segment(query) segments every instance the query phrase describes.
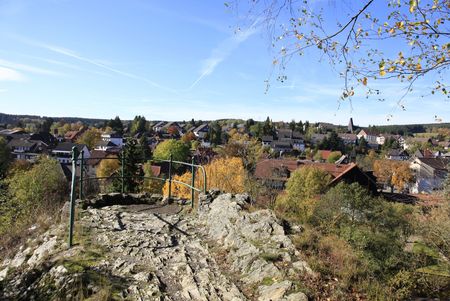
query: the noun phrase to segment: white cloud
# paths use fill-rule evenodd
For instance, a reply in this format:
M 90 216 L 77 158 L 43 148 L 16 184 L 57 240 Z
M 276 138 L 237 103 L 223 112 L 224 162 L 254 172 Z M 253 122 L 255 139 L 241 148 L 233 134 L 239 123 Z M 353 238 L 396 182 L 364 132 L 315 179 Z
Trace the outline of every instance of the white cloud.
M 58 72 L 50 70 L 43 68 L 33 66 L 19 63 L 16 63 L 11 61 L 0 59 L 0 66 L 2 66 L 10 68 L 28 72 L 44 75 L 60 76 L 64 74 L 62 74 Z
M 191 85 L 188 90 L 190 90 L 196 86 L 203 78 L 213 73 L 218 65 L 226 59 L 240 44 L 244 42 L 258 31 L 256 28 L 257 20 L 247 29 L 242 31 L 239 31 L 230 37 L 226 39 L 215 48 L 212 51 L 209 57 L 202 62 L 202 67 L 200 71 L 200 75 Z
M 24 78 L 21 73 L 13 69 L 8 68 L 0 66 L 0 81 L 20 81 L 24 79 Z M 0 92 L 5 92 L 6 90 L 1 89 Z
M 18 36 L 11 36 L 15 39 L 26 44 L 45 49 L 49 51 L 63 55 L 77 60 L 86 63 L 90 64 L 116 74 L 141 81 L 142 81 L 154 87 L 173 93 L 178 93 L 177 91 L 171 88 L 167 87 L 148 79 L 141 76 L 137 75 L 111 67 L 107 65 L 100 60 L 91 59 L 81 55 L 74 51 L 73 50 L 45 43 Z

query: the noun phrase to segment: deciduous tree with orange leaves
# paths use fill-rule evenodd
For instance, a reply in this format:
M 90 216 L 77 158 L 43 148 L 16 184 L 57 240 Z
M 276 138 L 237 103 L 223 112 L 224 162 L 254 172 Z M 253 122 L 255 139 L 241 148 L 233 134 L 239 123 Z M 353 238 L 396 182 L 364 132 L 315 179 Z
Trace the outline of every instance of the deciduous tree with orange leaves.
M 408 183 L 412 182 L 414 177 L 412 172 L 407 162 L 391 160 L 376 160 L 373 165 L 374 169 L 374 173 L 377 178 L 379 182 L 381 182 L 390 187 L 392 192 L 394 188 L 402 192 L 406 187 Z
M 245 190 L 245 177 L 246 173 L 241 159 L 234 157 L 232 158 L 219 158 L 207 165 L 205 167 L 207 178 L 207 189 L 216 188 L 222 191 L 232 193 L 243 193 Z M 182 198 L 190 198 L 191 194 L 191 190 L 187 186 L 177 183 L 172 183 L 172 195 Z M 191 172 L 187 172 L 182 175 L 176 176 L 172 179 L 191 185 L 192 176 Z M 196 174 L 195 185 L 196 188 L 203 188 L 204 183 L 202 174 L 199 170 Z M 168 189 L 169 185 L 167 182 L 164 186 L 163 191 L 164 195 L 168 195 Z

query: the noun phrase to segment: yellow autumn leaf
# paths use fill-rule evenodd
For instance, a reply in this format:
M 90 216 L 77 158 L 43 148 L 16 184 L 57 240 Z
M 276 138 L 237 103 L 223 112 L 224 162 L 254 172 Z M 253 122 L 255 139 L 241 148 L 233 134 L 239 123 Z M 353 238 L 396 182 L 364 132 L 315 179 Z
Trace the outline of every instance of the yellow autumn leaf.
M 367 84 L 367 80 L 368 82 L 367 77 L 365 77 L 362 79 L 362 83 L 365 87 Z
M 379 64 L 379 72 L 380 76 L 382 76 L 386 75 L 385 66 L 385 62 L 383 59 Z
M 410 0 L 410 7 L 409 9 L 410 13 L 413 13 L 415 10 L 417 6 L 417 0 Z
M 391 66 L 390 68 L 389 66 L 388 72 L 392 72 L 395 71 L 396 67 L 395 66 Z

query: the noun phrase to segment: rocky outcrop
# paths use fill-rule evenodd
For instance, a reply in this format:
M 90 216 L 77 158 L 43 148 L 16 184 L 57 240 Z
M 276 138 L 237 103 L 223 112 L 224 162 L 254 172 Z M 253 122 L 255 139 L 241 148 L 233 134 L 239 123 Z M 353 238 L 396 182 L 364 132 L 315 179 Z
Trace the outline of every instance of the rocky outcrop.
M 64 239 L 66 235 L 64 226 L 55 227 L 39 238 L 32 240 L 12 258 L 4 260 L 0 265 L 0 299 L 45 300 L 69 300 L 81 297 L 90 297 L 94 300 L 106 296 L 116 300 L 258 300 L 264 301 L 289 300 L 308 300 L 301 291 L 296 276 L 300 273 L 312 273 L 307 264 L 302 261 L 280 222 L 270 210 L 250 212 L 246 209 L 249 199 L 244 195 L 213 193 L 201 196 L 198 212 L 190 212 L 177 203 L 167 204 L 155 196 L 142 196 L 102 195 L 80 206 L 75 239 L 78 244 L 68 251 Z
M 280 222 L 271 210 L 260 210 L 251 213 L 244 209 L 249 205 L 249 197 L 245 195 L 222 194 L 214 198 L 209 195 L 202 196 L 201 201 L 202 205 L 199 210 L 198 222 L 204 226 L 199 228 L 204 230 L 209 240 L 226 250 L 224 254 L 226 267 L 232 271 L 245 286 L 257 286 L 255 296 L 259 296 L 258 300 L 288 300 L 289 293 L 295 291 L 296 287 L 289 279 L 299 273 L 313 273 L 306 262 L 300 260 L 300 255 L 293 245 Z M 303 295 L 303 300 L 308 299 Z M 271 283 L 271 285 L 264 284 Z

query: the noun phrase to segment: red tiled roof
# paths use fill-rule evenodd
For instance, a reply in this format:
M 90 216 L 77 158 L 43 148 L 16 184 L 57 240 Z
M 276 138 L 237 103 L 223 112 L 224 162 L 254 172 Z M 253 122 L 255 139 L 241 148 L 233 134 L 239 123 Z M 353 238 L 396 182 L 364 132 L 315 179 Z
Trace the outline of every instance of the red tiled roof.
M 87 130 L 87 128 L 85 127 L 81 127 L 80 130 L 76 131 L 68 131 L 64 136 L 65 139 L 72 140 L 76 139 L 76 138 Z
M 79 131 L 69 131 L 65 133 L 64 137 L 65 139 L 69 139 L 71 140 L 75 138 Z
M 336 171 L 340 173 L 332 180 L 332 184 L 334 182 L 338 182 L 346 173 L 350 171 L 357 166 L 355 163 L 349 163 L 351 164 L 344 165 L 340 165 L 341 167 L 344 166 L 346 167 L 344 170 Z M 337 166 L 339 165 L 334 165 Z
M 277 169 L 286 168 L 291 172 L 295 171 L 298 167 L 298 161 L 296 160 L 284 159 L 263 159 L 257 163 L 255 171 L 255 177 L 262 179 L 272 179 L 273 177 L 273 170 Z
M 319 151 L 321 154 L 322 159 L 324 160 L 328 160 L 328 158 L 333 151 L 329 150 L 319 150 Z M 339 151 L 338 151 L 341 156 L 343 154 Z
M 303 166 L 313 166 L 323 170 L 330 174 L 334 179 L 341 177 L 346 173 L 358 165 L 353 163 L 349 164 L 320 163 L 314 162 L 309 162 L 293 160 L 285 159 L 266 159 L 257 163 L 255 173 L 255 177 L 262 179 L 273 179 L 273 170 L 277 168 L 285 168 L 291 172 Z
M 310 163 L 304 165 L 310 165 L 318 168 L 330 174 L 335 179 L 343 175 L 347 172 L 352 169 L 357 165 L 353 163 L 349 164 L 344 164 L 324 163 Z
M 87 160 L 87 164 L 90 165 L 94 166 L 98 164 L 99 164 L 102 159 L 107 157 L 108 153 L 104 151 L 98 150 L 93 150 L 91 153 L 91 157 Z
M 161 166 L 157 166 L 153 165 L 152 164 L 151 169 L 153 176 L 158 177 L 160 176 L 161 172 Z

